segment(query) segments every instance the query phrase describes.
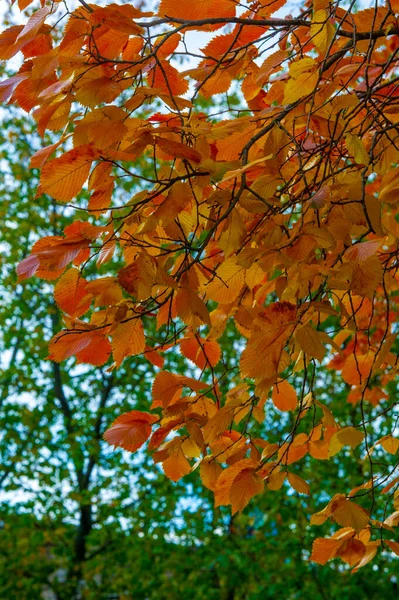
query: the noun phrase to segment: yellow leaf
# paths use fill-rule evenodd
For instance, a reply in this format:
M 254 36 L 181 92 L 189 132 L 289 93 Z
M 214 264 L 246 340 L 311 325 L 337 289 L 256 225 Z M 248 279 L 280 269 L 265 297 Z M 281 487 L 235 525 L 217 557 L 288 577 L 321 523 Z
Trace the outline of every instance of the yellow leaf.
M 332 503 L 331 510 L 335 521 L 343 527 L 352 527 L 355 531 L 359 532 L 367 526 L 369 522 L 369 513 L 359 505 L 345 498 L 341 498 Z
M 234 418 L 235 406 L 228 405 L 221 408 L 208 422 L 203 429 L 203 434 L 205 443 L 209 443 L 216 439 L 221 433 L 230 428 Z
M 365 148 L 362 140 L 359 136 L 348 133 L 345 137 L 346 144 L 349 152 L 350 156 L 354 158 L 355 162 L 360 165 L 368 165 L 370 160 Z
M 226 257 L 230 256 L 234 252 L 239 248 L 246 234 L 246 229 L 242 219 L 238 211 L 237 210 L 233 210 L 226 222 L 226 223 L 220 236 L 219 243 L 220 246 L 224 252 Z
M 325 10 L 316 10 L 314 13 L 310 30 L 310 37 L 312 41 L 321 54 L 325 55 L 329 47 L 334 36 L 334 28 L 329 18 L 329 13 Z
M 377 442 L 377 443 L 382 445 L 385 450 L 390 454 L 396 454 L 399 448 L 399 439 L 394 437 L 391 435 L 387 435 L 383 437 Z
M 188 437 L 182 442 L 181 447 L 182 450 L 184 454 L 187 458 L 199 458 L 201 454 L 201 450 L 200 449 L 194 440 L 190 437 Z
M 283 101 L 285 105 L 288 105 L 294 103 L 298 100 L 312 93 L 318 84 L 319 76 L 317 71 L 313 73 L 306 72 L 300 75 L 295 79 L 290 79 L 287 83 L 284 92 L 284 97 Z
M 237 265 L 234 259 L 230 258 L 221 264 L 217 270 L 214 278 L 205 288 L 207 297 L 221 304 L 230 304 L 237 298 L 240 293 L 245 282 L 245 271 L 241 266 Z
M 300 76 L 307 72 L 315 70 L 317 66 L 317 62 L 312 58 L 306 57 L 293 62 L 289 65 L 289 74 L 293 79 L 297 79 Z
M 324 346 L 321 341 L 321 337 L 318 332 L 310 325 L 308 324 L 302 327 L 301 327 L 296 330 L 295 336 L 303 352 L 311 357 L 316 359 L 321 362 L 323 359 L 326 352 L 326 348 Z
M 351 448 L 356 448 L 360 444 L 361 444 L 365 437 L 363 431 L 358 430 L 353 427 L 347 427 L 342 429 L 341 429 L 334 434 L 331 439 L 329 449 L 329 457 L 334 456 L 344 446 L 351 446 Z
M 323 510 L 313 514 L 311 517 L 310 522 L 311 525 L 320 525 L 324 523 L 331 515 L 331 507 L 329 503 Z
M 284 471 L 280 471 L 274 470 L 271 474 L 267 479 L 267 486 L 269 490 L 275 491 L 279 490 L 282 486 L 286 478 L 287 473 Z
M 370 256 L 369 258 L 361 262 L 354 262 L 352 280 L 350 287 L 355 294 L 371 298 L 374 296 L 376 289 L 381 282 L 383 275 L 383 271 L 380 259 L 376 256 Z
M 395 511 L 395 512 L 384 520 L 384 524 L 390 527 L 396 527 L 399 523 L 399 511 Z
M 303 494 L 310 495 L 310 489 L 308 484 L 305 480 L 293 473 L 289 472 L 287 476 L 288 480 L 290 484 L 294 489 L 296 491 L 299 493 Z

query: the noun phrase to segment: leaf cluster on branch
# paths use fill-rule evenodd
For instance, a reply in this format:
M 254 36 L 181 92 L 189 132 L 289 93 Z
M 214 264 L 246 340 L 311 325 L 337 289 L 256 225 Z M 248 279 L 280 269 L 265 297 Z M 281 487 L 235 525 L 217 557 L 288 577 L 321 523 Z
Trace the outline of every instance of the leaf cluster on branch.
M 42 2 L 23 25 L 10 27 L 0 35 L 0 59 L 8 60 L 21 51 L 24 60 L 19 72 L 0 84 L 0 98 L 32 112 L 41 136 L 48 130 L 60 132 L 58 141 L 35 152 L 30 165 L 41 170 L 39 192 L 88 214 L 65 228 L 63 234 L 41 238 L 17 267 L 20 280 L 33 276 L 56 282 L 54 297 L 64 314 L 65 328 L 51 340 L 49 358 L 58 362 L 74 356 L 78 362 L 118 368 L 126 357 L 144 354 L 159 370 L 152 387 L 152 413 L 133 411 L 119 415 L 104 436 L 112 444 L 134 452 L 146 442 L 167 476 L 175 482 L 198 466 L 204 485 L 214 491 L 216 505 L 231 505 L 233 513 L 244 509 L 254 495 L 289 484 L 297 493 L 309 494 L 309 485 L 299 474 L 302 459 L 328 460 L 342 452 L 354 452 L 354 463 L 362 461 L 360 486 L 345 491 L 345 482 L 312 522 L 319 526 L 329 519 L 342 527 L 330 537 L 316 540 L 311 558 L 322 564 L 337 556 L 357 570 L 372 560 L 380 546 L 399 553 L 397 542 L 389 539 L 399 522 L 399 485 L 395 470 L 399 442 L 392 393 L 397 371 L 398 223 L 399 184 L 398 101 L 399 1 L 390 0 L 356 13 L 353 2 L 308 1 L 297 7 L 298 17 L 276 18 L 273 13 L 285 6 L 285 0 L 257 0 L 239 5 L 233 0 L 161 0 L 156 13 L 112 2 L 103 7 L 81 0 L 79 8 L 69 11 L 67 2 Z M 163 370 L 164 353 L 174 347 L 198 368 L 197 378 Z M 345 386 L 354 411 L 349 422 L 335 408 L 334 387 L 323 392 L 323 382 L 331 371 L 336 391 Z M 192 31 L 209 33 L 212 39 L 194 55 L 198 63 L 185 70 L 178 57 L 194 57 L 186 43 Z M 206 110 L 206 102 L 218 94 L 233 94 L 240 100 L 219 114 Z M 242 336 L 235 344 L 237 362 L 232 368 L 224 361 L 224 344 L 232 327 Z M 128 198 L 114 195 L 115 182 L 136 181 L 138 192 Z M 153 168 L 145 178 L 135 166 L 144 155 Z M 76 198 L 86 185 L 91 197 L 86 205 Z M 280 431 L 270 419 L 273 410 L 282 413 Z M 95 261 L 99 276 L 84 275 Z M 32 2 L 19 0 L 19 8 L 26 9 Z M 387 421 L 381 437 L 381 419 Z

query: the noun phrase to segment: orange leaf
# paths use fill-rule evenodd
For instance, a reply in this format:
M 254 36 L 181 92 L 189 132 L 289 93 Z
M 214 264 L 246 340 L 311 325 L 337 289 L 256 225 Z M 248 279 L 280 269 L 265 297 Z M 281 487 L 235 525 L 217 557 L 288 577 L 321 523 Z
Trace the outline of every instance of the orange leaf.
M 355 573 L 359 569 L 367 565 L 374 558 L 381 543 L 380 540 L 366 543 L 365 548 L 365 552 L 363 557 L 360 561 L 351 572 Z
M 364 508 L 353 502 L 344 498 L 340 498 L 340 499 L 332 503 L 331 509 L 335 521 L 344 527 L 349 526 L 359 532 L 369 523 L 369 513 Z
M 183 355 L 203 370 L 206 366 L 214 367 L 219 362 L 221 353 L 219 344 L 215 341 L 210 341 L 197 337 L 192 338 L 185 338 L 180 341 L 180 348 Z
M 377 443 L 382 445 L 384 449 L 388 453 L 393 455 L 397 453 L 399 448 L 399 439 L 394 437 L 391 435 L 386 435 L 381 438 Z
M 303 494 L 310 495 L 310 489 L 308 483 L 300 477 L 293 473 L 289 472 L 287 475 L 288 480 L 290 484 L 294 489 L 296 491 L 299 493 Z
M 207 297 L 221 304 L 228 304 L 233 302 L 237 298 L 241 291 L 245 282 L 245 271 L 241 266 L 237 265 L 234 259 L 231 258 L 221 264 L 217 270 L 214 279 L 205 287 L 206 291 Z
M 59 157 L 48 162 L 42 167 L 40 182 L 40 192 L 49 194 L 57 200 L 67 202 L 76 196 L 81 190 L 89 175 L 91 165 L 96 156 L 90 145 L 84 145 L 73 149 Z
M 239 473 L 233 482 L 230 491 L 230 499 L 232 507 L 232 515 L 238 511 L 241 512 L 247 505 L 252 497 L 262 492 L 264 488 L 264 482 L 256 473 L 254 469 L 245 469 Z
M 337 553 L 340 558 L 349 565 L 353 566 L 363 559 L 365 555 L 366 551 L 366 547 L 364 543 L 356 538 L 351 538 L 353 539 L 346 540 L 339 549 Z
M 399 543 L 394 541 L 388 540 L 384 540 L 384 543 L 388 545 L 391 550 L 397 555 L 399 556 Z
M 159 15 L 168 17 L 172 17 L 187 20 L 195 20 L 211 18 L 226 17 L 231 17 L 235 15 L 235 3 L 231 0 L 218 0 L 216 3 L 215 0 L 190 0 L 190 2 L 183 2 L 180 0 L 161 0 L 159 8 Z
M 52 13 L 50 7 L 42 7 L 33 13 L 24 27 L 18 36 L 16 42 L 22 41 L 26 41 L 32 39 L 39 31 L 43 25 L 47 16 Z
M 166 476 L 173 481 L 176 482 L 191 471 L 191 467 L 180 446 L 178 446 L 169 456 L 162 464 L 163 469 Z
M 96 307 L 116 305 L 123 300 L 122 292 L 119 286 L 113 277 L 102 277 L 87 283 L 86 289 L 88 293 L 92 294 L 94 297 Z
M 210 490 L 215 491 L 216 483 L 218 478 L 222 472 L 222 467 L 215 461 L 210 458 L 206 458 L 201 462 L 200 469 L 200 475 L 203 485 Z
M 279 410 L 284 411 L 293 411 L 296 409 L 298 402 L 296 392 L 292 385 L 288 381 L 284 380 L 274 386 L 272 394 L 272 400 L 274 404 Z
M 319 564 L 323 565 L 327 563 L 330 559 L 334 558 L 339 547 L 343 542 L 340 540 L 325 538 L 317 538 L 313 543 L 312 549 L 312 553 L 310 557 L 310 560 Z
M 156 263 L 154 259 L 144 251 L 143 251 L 133 263 L 119 270 L 117 279 L 122 288 L 127 292 L 132 295 L 138 300 L 143 300 L 151 295 L 151 289 L 156 277 Z
M 218 410 L 218 411 L 208 422 L 203 429 L 203 433 L 205 444 L 213 441 L 223 432 L 231 427 L 234 416 L 235 407 L 233 406 L 227 405 Z
M 171 97 L 183 95 L 187 92 L 189 85 L 187 80 L 182 77 L 178 70 L 165 60 L 161 60 L 148 75 L 151 87 L 158 89 L 164 94 Z
M 169 139 L 158 137 L 157 140 L 157 145 L 165 154 L 170 155 L 171 158 L 178 157 L 196 163 L 200 163 L 202 158 L 200 153 L 193 148 L 187 146 L 179 142 Z
M 59 362 L 75 355 L 78 362 L 91 364 L 96 366 L 100 366 L 107 362 L 110 355 L 111 347 L 108 338 L 98 331 L 87 331 L 83 330 L 79 332 L 69 331 L 63 331 L 54 336 L 49 345 L 49 359 Z
M 146 442 L 151 433 L 151 425 L 158 420 L 158 416 L 143 412 L 133 410 L 119 416 L 105 432 L 103 438 L 111 445 L 117 446 L 129 451 L 134 452 Z
M 81 277 L 80 270 L 72 268 L 65 273 L 58 282 L 54 290 L 54 298 L 59 308 L 72 317 L 78 317 L 84 314 L 90 308 L 92 297 L 91 293 L 87 289 L 87 281 Z
M 211 323 L 209 313 L 204 302 L 200 299 L 196 293 L 188 289 L 182 288 L 176 293 L 175 304 L 177 315 L 188 325 L 195 329 L 204 324 L 211 328 Z
M 216 482 L 215 491 L 215 506 L 226 505 L 231 504 L 230 493 L 233 482 L 240 473 L 246 469 L 254 471 L 254 464 L 251 459 L 242 459 L 223 471 Z
M 162 406 L 166 407 L 175 401 L 179 397 L 183 387 L 188 387 L 194 391 L 199 391 L 206 388 L 206 384 L 191 378 L 178 375 L 165 371 L 161 371 L 155 378 L 152 389 L 153 401 L 153 406 Z
M 342 376 L 345 382 L 351 385 L 358 385 L 365 384 L 369 377 L 374 362 L 375 356 L 371 351 L 366 354 L 361 355 L 359 354 L 351 354 L 346 358 L 344 366 L 342 370 Z
M 114 331 L 112 339 L 112 351 L 116 366 L 120 366 L 124 359 L 125 358 L 134 355 L 142 354 L 145 349 L 145 339 L 143 325 L 141 319 L 136 316 L 130 318 L 128 321 L 120 323 Z

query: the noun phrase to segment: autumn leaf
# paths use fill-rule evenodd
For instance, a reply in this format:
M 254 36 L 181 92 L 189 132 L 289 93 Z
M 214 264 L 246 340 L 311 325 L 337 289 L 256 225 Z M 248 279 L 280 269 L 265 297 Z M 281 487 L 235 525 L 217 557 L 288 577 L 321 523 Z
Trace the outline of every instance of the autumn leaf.
M 121 364 L 126 357 L 143 353 L 145 348 L 145 338 L 144 331 L 141 319 L 136 316 L 131 316 L 129 321 L 128 317 L 125 323 L 124 321 L 118 325 L 112 335 L 112 349 L 113 357 L 117 366 Z
M 233 482 L 230 493 L 230 499 L 232 507 L 232 514 L 243 511 L 253 496 L 262 492 L 264 488 L 264 483 L 254 470 L 250 469 L 243 469 L 236 477 Z
M 82 278 L 78 269 L 69 269 L 60 279 L 54 289 L 54 298 L 56 302 L 61 309 L 72 317 L 79 317 L 85 313 L 90 307 L 92 299 L 92 295 L 87 289 L 87 281 Z
M 222 467 L 215 461 L 210 459 L 205 459 L 201 462 L 200 469 L 200 474 L 203 485 L 210 490 L 214 491 L 216 487 L 216 482 L 222 471 Z
M 320 52 L 325 55 L 332 40 L 333 39 L 335 30 L 333 25 L 329 19 L 329 14 L 327 10 L 316 10 L 313 15 L 312 20 L 312 24 L 310 30 L 310 36 L 312 41 Z
M 381 438 L 377 443 L 382 445 L 384 449 L 388 453 L 393 455 L 397 453 L 399 448 L 399 439 L 391 435 L 386 435 Z
M 76 148 L 64 154 L 60 157 L 47 162 L 42 168 L 40 182 L 40 192 L 49 194 L 57 200 L 66 202 L 74 198 L 81 190 L 89 175 L 91 165 L 96 156 L 90 144 L 85 146 Z
M 212 441 L 218 437 L 221 433 L 230 428 L 234 417 L 235 407 L 230 405 L 226 405 L 217 411 L 217 412 L 208 422 L 205 426 L 203 430 L 204 440 L 207 443 Z
M 365 544 L 361 541 L 355 538 L 350 539 L 345 541 L 338 550 L 338 554 L 342 560 L 350 566 L 354 566 L 362 560 L 366 552 L 366 548 Z
M 206 287 L 206 291 L 207 297 L 221 304 L 227 304 L 234 301 L 240 293 L 244 284 L 244 270 L 238 265 L 236 263 L 234 259 L 228 259 L 218 269 L 214 278 Z
M 111 346 L 107 337 L 101 331 L 91 330 L 82 330 L 77 332 L 71 331 L 63 331 L 55 335 L 50 342 L 49 347 L 49 354 L 48 358 L 57 362 L 60 362 L 75 355 L 78 362 L 91 364 L 96 366 L 100 366 L 107 362 L 111 352 Z
M 330 440 L 329 449 L 329 457 L 331 457 L 338 453 L 342 447 L 349 445 L 353 450 L 355 448 L 363 442 L 365 435 L 363 431 L 358 430 L 353 427 L 346 427 L 334 433 Z
M 331 509 L 334 520 L 339 524 L 344 527 L 348 526 L 353 528 L 356 532 L 360 532 L 369 522 L 369 513 L 364 508 L 353 502 L 344 498 L 341 498 L 333 503 Z
M 152 424 L 157 421 L 158 416 L 134 410 L 120 415 L 104 433 L 104 439 L 111 445 L 122 448 L 130 452 L 134 452 L 144 444 L 151 434 Z
M 318 538 L 313 542 L 312 553 L 309 559 L 312 561 L 322 565 L 326 564 L 330 559 L 334 558 L 339 547 L 341 546 L 342 542 L 338 540 L 326 538 Z
M 215 341 L 210 341 L 197 337 L 192 338 L 184 338 L 180 343 L 180 349 L 183 355 L 197 365 L 201 369 L 208 367 L 215 367 L 220 360 L 221 352 L 219 344 Z
M 384 540 L 384 542 L 395 554 L 399 556 L 399 543 L 391 540 Z
M 357 135 L 347 134 L 345 139 L 349 154 L 353 157 L 356 163 L 362 165 L 369 165 L 369 157 L 364 146 L 362 139 Z
M 310 490 L 309 486 L 306 481 L 297 475 L 291 472 L 288 472 L 287 477 L 290 484 L 298 493 L 303 494 L 309 495 L 310 494 Z
M 244 459 L 236 463 L 223 471 L 216 482 L 215 489 L 215 506 L 231 504 L 233 512 L 242 511 L 253 496 L 263 490 L 263 482 L 256 474 L 253 463 L 250 459 Z M 238 490 L 236 491 L 232 485 L 238 478 Z
M 275 407 L 282 411 L 293 411 L 297 408 L 298 402 L 296 392 L 292 385 L 288 381 L 284 380 L 274 386 L 272 394 L 272 400 Z
M 194 20 L 222 17 L 231 17 L 235 15 L 235 4 L 229 0 L 220 0 L 216 3 L 212 0 L 194 0 L 188 4 L 183 4 L 177 0 L 161 0 L 159 8 L 159 14 L 162 16 Z

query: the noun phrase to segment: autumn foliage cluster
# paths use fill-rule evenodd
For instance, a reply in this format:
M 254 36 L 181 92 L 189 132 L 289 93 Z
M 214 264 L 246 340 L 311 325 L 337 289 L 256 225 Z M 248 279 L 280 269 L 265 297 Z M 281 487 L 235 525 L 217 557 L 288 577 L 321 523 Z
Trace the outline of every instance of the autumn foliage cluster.
M 18 0 L 20 10 L 28 9 L 25 25 L 8 27 L 0 36 L 0 59 L 7 61 L 18 54 L 24 59 L 18 72 L 0 83 L 0 98 L 31 112 L 40 134 L 57 132 L 57 141 L 33 154 L 30 165 L 41 172 L 38 192 L 86 213 L 86 218 L 75 221 L 60 234 L 40 239 L 17 267 L 20 281 L 33 276 L 55 282 L 54 299 L 64 314 L 65 328 L 50 341 L 49 358 L 59 362 L 75 356 L 77 362 L 118 368 L 126 357 L 142 354 L 160 369 L 153 383 L 151 412 L 133 411 L 119 415 L 104 436 L 109 443 L 134 452 L 146 442 L 156 462 L 161 463 L 166 476 L 176 481 L 198 467 L 203 484 L 214 492 L 216 505 L 231 505 L 233 513 L 244 509 L 254 495 L 279 489 L 285 484 L 300 494 L 310 494 L 312 484 L 300 476 L 300 460 L 326 461 L 341 453 L 353 453 L 354 464 L 361 464 L 358 488 L 345 490 L 345 481 L 337 481 L 337 492 L 312 519 L 312 524 L 336 523 L 335 534 L 315 540 L 311 559 L 322 564 L 337 556 L 356 569 L 370 562 L 381 547 L 399 554 L 396 529 L 399 523 L 399 476 L 395 472 L 399 440 L 390 388 L 397 374 L 399 157 L 397 125 L 399 121 L 397 58 L 399 46 L 399 1 L 389 0 L 355 13 L 351 3 L 317 0 L 297 3 L 297 15 L 284 15 L 285 0 L 256 0 L 239 4 L 233 0 L 162 0 L 154 11 L 142 11 L 132 3 L 99 5 L 81 0 L 77 9 L 68 10 L 67 2 Z M 330 373 L 353 407 L 351 423 L 343 422 L 335 408 L 334 389 L 321 399 L 314 389 Z M 164 354 L 174 347 L 197 369 L 194 377 L 163 369 Z M 225 363 L 223 337 L 231 328 L 239 333 L 234 368 Z M 235 94 L 239 101 L 224 112 L 206 109 L 208 99 Z M 273 406 L 289 424 L 289 434 L 280 435 L 267 418 Z M 208 43 L 191 54 L 185 42 L 193 32 L 207 32 Z M 127 198 L 113 190 L 125 178 L 137 183 L 135 195 Z M 136 164 L 144 158 L 151 166 L 151 176 L 144 176 Z M 380 418 L 388 419 L 389 432 L 378 436 Z M 88 202 L 78 203 L 82 189 Z

